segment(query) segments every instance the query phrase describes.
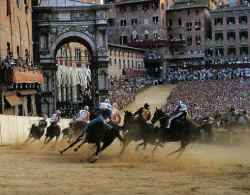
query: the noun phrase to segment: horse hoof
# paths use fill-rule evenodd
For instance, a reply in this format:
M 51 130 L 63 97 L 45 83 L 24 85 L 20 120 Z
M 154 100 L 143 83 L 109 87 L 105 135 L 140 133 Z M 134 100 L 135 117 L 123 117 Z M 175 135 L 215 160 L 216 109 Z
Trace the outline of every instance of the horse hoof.
M 62 156 L 63 152 L 64 151 L 59 151 Z
M 74 152 L 77 152 L 78 150 L 78 148 L 76 148 L 75 147 Z
M 95 163 L 97 161 L 98 157 L 93 158 L 90 162 L 91 163 Z

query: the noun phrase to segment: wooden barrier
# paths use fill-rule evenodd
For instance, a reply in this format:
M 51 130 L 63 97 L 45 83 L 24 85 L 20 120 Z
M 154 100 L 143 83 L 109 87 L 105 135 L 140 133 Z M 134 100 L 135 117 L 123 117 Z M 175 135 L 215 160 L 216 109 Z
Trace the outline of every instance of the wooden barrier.
M 43 119 L 41 118 L 43 117 L 32 117 L 22 116 L 4 115 L 0 115 L 0 145 L 16 144 L 20 144 L 24 142 L 27 138 L 29 134 L 32 124 L 34 124 L 38 125 L 39 120 Z M 62 119 L 60 123 L 61 129 L 63 129 L 67 127 L 70 119 Z M 47 121 L 49 125 L 49 117 L 46 121 Z
M 32 124 L 36 124 L 37 125 L 39 121 L 43 118 L 39 117 L 30 117 L 22 116 L 4 115 L 0 115 L 0 145 L 17 144 L 22 144 L 27 138 Z M 222 129 L 217 129 L 217 128 L 213 130 L 213 135 L 211 140 L 209 140 L 207 135 L 203 133 L 200 135 L 202 135 L 200 141 L 207 141 L 216 143 L 235 144 L 241 144 L 248 143 L 250 139 L 250 130 L 239 130 L 229 131 Z M 68 122 L 69 124 L 70 119 L 62 119 L 60 123 L 61 129 L 68 127 Z M 49 125 L 49 118 L 48 118 L 47 121 Z

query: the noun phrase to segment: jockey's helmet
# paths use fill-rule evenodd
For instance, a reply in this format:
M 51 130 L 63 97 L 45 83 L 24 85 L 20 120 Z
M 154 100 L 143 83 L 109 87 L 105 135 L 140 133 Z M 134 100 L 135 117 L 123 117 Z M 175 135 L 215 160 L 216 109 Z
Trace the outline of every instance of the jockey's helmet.
M 149 109 L 150 107 L 151 106 L 147 103 L 145 103 L 144 106 L 144 108 Z
M 85 105 L 84 110 L 88 111 L 90 109 L 88 108 L 90 107 L 86 106 Z
M 106 103 L 110 103 L 109 99 L 105 99 L 104 103 L 105 102 Z
M 56 110 L 57 115 L 58 114 L 61 114 L 60 110 Z
M 182 104 L 182 101 L 178 101 L 177 104 L 178 105 Z

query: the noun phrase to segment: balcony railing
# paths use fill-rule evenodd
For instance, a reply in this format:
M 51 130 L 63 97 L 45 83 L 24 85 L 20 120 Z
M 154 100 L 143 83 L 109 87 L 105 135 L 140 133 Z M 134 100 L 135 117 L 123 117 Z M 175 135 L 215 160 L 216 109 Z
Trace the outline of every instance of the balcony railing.
M 223 45 L 222 44 L 222 40 L 220 39 L 216 41 L 216 45 L 219 46 Z
M 153 40 L 139 40 L 127 43 L 127 46 L 136 47 L 140 47 L 154 45 L 165 45 L 169 46 L 176 45 L 185 44 L 185 40 L 170 40 L 160 39 L 157 39 Z
M 208 39 L 207 39 L 205 43 L 206 46 L 212 46 L 212 40 Z
M 229 45 L 235 45 L 234 40 L 234 38 L 231 38 L 227 41 L 229 41 L 228 44 Z
M 215 30 L 218 30 L 216 31 L 222 30 L 222 25 L 221 24 L 217 24 Z
M 240 25 L 240 29 L 246 29 L 247 27 L 246 23 L 241 23 Z
M 205 53 L 193 53 L 191 54 L 182 54 L 172 55 L 168 54 L 164 55 L 164 59 L 183 59 L 198 58 L 203 58 L 205 57 Z

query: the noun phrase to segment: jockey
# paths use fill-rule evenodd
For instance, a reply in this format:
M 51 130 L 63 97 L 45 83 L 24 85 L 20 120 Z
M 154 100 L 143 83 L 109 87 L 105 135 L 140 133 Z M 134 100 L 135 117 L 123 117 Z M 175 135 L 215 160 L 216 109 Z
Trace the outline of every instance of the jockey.
M 113 103 L 113 114 L 112 121 L 117 122 L 119 125 L 121 121 L 121 115 L 119 110 L 118 109 L 118 104 L 117 103 Z
M 89 122 L 90 113 L 89 112 L 89 107 L 87 106 L 85 106 L 83 110 L 80 110 L 78 116 L 77 121 L 79 122 L 83 121 L 81 122 Z
M 60 117 L 61 112 L 58 110 L 56 110 L 54 114 L 52 116 L 50 120 L 51 125 L 59 125 L 60 121 L 61 121 L 61 115 Z
M 86 135 L 89 128 L 93 125 L 99 122 L 101 122 L 105 123 L 109 121 L 113 114 L 113 108 L 110 104 L 110 103 L 109 99 L 105 99 L 105 101 L 98 104 L 98 106 L 91 112 L 97 112 L 98 114 L 97 118 L 96 118 L 92 120 L 88 123 L 86 125 L 84 129 L 84 130 L 83 134 L 78 138 L 84 140 L 85 140 L 87 136 Z M 107 125 L 111 128 L 112 128 L 108 123 Z
M 186 116 L 187 108 L 187 106 L 186 105 L 181 102 L 183 101 L 178 101 L 174 112 L 173 112 L 169 118 L 167 118 L 166 123 L 166 128 L 169 129 L 171 124 L 171 121 L 174 119 L 180 118 L 184 116 Z
M 46 126 L 47 128 L 47 123 L 46 119 L 48 118 L 47 115 L 44 115 L 43 119 L 40 120 L 38 126 L 43 128 L 43 130 Z
M 137 120 L 140 122 L 146 123 L 149 119 L 150 121 L 151 116 L 151 112 L 149 110 L 150 106 L 147 102 L 146 104 L 145 102 L 144 107 L 139 108 L 133 115 L 133 117 L 137 115 L 138 115 Z

